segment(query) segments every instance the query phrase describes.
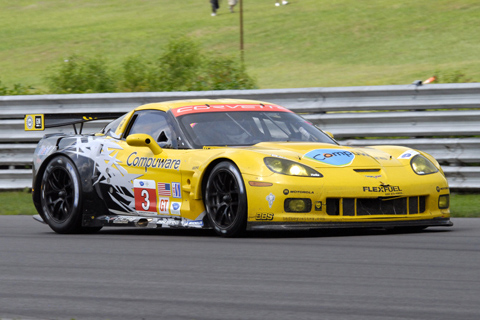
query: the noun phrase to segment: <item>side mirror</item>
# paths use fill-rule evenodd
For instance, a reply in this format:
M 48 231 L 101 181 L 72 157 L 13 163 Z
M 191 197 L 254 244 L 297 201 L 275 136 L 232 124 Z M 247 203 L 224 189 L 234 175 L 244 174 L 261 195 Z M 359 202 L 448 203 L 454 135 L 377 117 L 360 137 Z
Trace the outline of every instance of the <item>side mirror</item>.
M 322 130 L 322 131 L 333 139 L 334 139 L 334 136 L 331 132 Z
M 144 147 L 149 147 L 153 154 L 157 155 L 161 153 L 163 150 L 151 136 L 147 134 L 132 134 L 127 137 L 126 141 L 129 146 Z

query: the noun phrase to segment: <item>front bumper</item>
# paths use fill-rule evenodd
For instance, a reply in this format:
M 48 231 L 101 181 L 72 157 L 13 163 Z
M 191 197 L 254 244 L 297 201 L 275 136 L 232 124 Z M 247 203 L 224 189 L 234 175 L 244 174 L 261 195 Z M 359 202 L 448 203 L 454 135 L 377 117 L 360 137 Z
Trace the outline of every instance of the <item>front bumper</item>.
M 384 221 L 340 222 L 248 222 L 247 227 L 248 230 L 286 230 L 315 229 L 346 228 L 387 228 L 410 227 L 449 227 L 454 225 L 449 218 L 435 218 L 433 219 L 402 221 Z

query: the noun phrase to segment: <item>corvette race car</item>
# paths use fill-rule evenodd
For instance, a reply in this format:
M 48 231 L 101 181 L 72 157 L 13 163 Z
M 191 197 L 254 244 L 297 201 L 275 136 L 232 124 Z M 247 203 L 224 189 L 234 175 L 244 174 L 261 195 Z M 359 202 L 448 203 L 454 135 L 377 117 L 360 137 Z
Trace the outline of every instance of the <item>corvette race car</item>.
M 33 201 L 42 221 L 59 233 L 95 232 L 106 226 L 184 228 L 213 228 L 220 236 L 237 236 L 248 230 L 271 229 L 298 229 L 358 227 L 423 229 L 432 226 L 451 226 L 448 183 L 438 162 L 429 154 L 399 146 L 349 147 L 340 145 L 331 136 L 284 107 L 266 102 L 247 100 L 205 100 L 168 101 L 143 105 L 117 118 L 96 134 L 46 134 L 36 148 L 33 161 Z M 26 131 L 83 122 L 93 118 L 55 120 L 56 115 L 26 115 L 25 120 Z

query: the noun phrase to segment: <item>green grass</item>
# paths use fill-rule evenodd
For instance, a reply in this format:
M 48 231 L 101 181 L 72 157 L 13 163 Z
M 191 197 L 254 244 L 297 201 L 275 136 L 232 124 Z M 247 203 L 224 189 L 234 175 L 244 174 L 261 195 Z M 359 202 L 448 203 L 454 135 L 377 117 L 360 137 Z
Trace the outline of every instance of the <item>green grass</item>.
M 480 217 L 480 194 L 462 194 L 452 193 L 450 199 L 451 203 L 451 212 L 454 217 Z
M 0 207 L 0 215 L 32 215 L 37 213 L 32 202 L 31 193 L 26 191 L 9 191 L 7 192 L 0 192 L 0 203 L 3 203 Z M 451 211 L 453 217 L 480 217 L 480 196 L 477 194 L 464 194 L 452 193 L 451 198 Z
M 245 61 L 248 73 L 256 78 L 260 88 L 284 88 L 370 85 L 408 84 L 417 79 L 424 80 L 436 73 L 464 72 L 469 79 L 480 81 L 480 42 L 477 31 L 480 21 L 480 2 L 476 0 L 408 0 L 400 1 L 372 0 L 368 1 L 348 0 L 323 1 L 315 0 L 291 0 L 288 6 L 274 7 L 274 0 L 258 1 L 243 0 L 244 15 Z M 156 1 L 100 0 L 64 1 L 0 0 L 0 27 L 2 34 L 0 45 L 0 82 L 9 87 L 16 83 L 42 88 L 46 70 L 59 63 L 72 54 L 87 55 L 101 55 L 114 65 L 122 62 L 126 57 L 137 54 L 154 57 L 160 54 L 170 37 L 187 35 L 199 41 L 202 48 L 239 58 L 239 7 L 234 15 L 228 12 L 226 0 L 222 1 L 218 16 L 210 17 L 209 1 L 204 0 Z
M 32 193 L 25 191 L 4 191 L 0 193 L 0 215 L 29 215 L 38 214 L 33 204 L 32 197 Z

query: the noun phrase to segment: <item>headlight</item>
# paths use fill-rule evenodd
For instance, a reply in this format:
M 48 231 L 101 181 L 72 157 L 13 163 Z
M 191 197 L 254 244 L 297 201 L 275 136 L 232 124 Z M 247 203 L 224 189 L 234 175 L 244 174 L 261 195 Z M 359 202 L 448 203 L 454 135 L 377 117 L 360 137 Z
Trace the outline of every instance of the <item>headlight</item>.
M 314 177 L 324 177 L 320 173 L 313 169 L 302 164 L 289 160 L 280 158 L 272 157 L 268 157 L 263 159 L 267 167 L 272 171 L 276 173 L 287 175 L 295 176 Z
M 418 154 L 419 155 L 414 156 L 411 161 L 411 166 L 415 173 L 421 175 L 425 175 L 434 173 L 438 172 L 438 169 L 432 162 L 422 155 Z

